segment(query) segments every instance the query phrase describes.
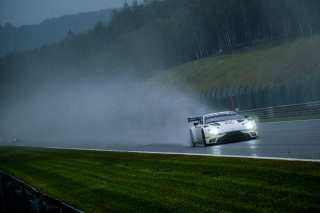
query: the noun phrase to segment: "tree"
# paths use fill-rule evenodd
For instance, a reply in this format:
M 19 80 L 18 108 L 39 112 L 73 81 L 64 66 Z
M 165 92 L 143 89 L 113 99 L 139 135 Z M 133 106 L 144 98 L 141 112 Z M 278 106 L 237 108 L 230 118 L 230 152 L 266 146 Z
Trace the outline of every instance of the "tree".
M 69 28 L 68 32 L 67 33 L 67 39 L 71 39 L 75 36 L 74 35 L 73 31 Z
M 139 5 L 137 0 L 133 0 L 132 5 L 133 9 L 137 9 L 139 6 Z

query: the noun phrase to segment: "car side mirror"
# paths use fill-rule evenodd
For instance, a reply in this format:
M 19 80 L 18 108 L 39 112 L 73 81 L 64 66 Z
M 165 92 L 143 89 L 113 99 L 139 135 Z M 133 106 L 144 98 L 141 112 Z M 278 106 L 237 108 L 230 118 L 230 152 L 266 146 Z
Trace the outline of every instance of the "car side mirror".
M 200 123 L 196 122 L 192 124 L 194 124 L 194 126 L 196 126 Z

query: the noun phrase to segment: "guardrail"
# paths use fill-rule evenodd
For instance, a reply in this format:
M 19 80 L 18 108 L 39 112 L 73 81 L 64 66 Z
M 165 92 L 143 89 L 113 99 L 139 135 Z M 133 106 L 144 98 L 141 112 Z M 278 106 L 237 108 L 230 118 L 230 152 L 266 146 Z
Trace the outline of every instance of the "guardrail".
M 246 114 L 254 116 L 256 116 L 260 119 L 265 119 L 281 117 L 296 116 L 305 115 L 320 114 L 320 101 L 316 102 L 310 102 L 301 104 L 287 105 L 271 107 L 256 109 L 240 111 L 241 114 Z
M 226 87 L 202 92 L 200 95 L 201 100 L 218 110 L 223 109 L 232 109 L 239 108 L 245 110 L 258 109 L 267 107 L 278 106 L 291 105 L 303 103 L 320 101 L 320 78 L 314 78 L 312 79 L 307 79 L 298 81 L 286 82 L 281 82 L 274 84 L 268 84 L 246 85 L 231 87 Z
M 18 213 L 20 212 L 33 213 L 83 213 L 79 210 L 62 201 L 60 201 L 54 198 L 44 194 L 31 187 L 19 180 L 1 171 L 0 172 L 0 212 L 9 213 Z

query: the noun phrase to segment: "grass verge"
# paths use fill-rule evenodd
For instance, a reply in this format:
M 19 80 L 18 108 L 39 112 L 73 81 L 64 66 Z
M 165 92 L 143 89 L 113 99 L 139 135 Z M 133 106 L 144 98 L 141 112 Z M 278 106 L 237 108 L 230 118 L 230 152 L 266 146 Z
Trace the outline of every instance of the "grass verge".
M 173 211 L 184 212 L 222 212 L 256 211 L 263 212 L 302 212 L 307 211 L 320 212 L 320 163 L 304 162 L 294 162 L 270 160 L 192 156 L 104 152 L 67 150 L 0 146 L 0 169 L 18 178 L 35 187 L 41 191 L 63 200 L 86 212 L 169 212 Z

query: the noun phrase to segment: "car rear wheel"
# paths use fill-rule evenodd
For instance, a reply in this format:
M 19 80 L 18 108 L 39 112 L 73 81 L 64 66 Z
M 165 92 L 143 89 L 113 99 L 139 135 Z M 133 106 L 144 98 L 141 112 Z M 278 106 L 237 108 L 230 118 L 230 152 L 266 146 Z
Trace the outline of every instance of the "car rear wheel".
M 190 135 L 189 139 L 190 137 L 190 142 L 191 146 L 193 146 L 194 148 L 195 144 L 192 131 L 190 129 Z

